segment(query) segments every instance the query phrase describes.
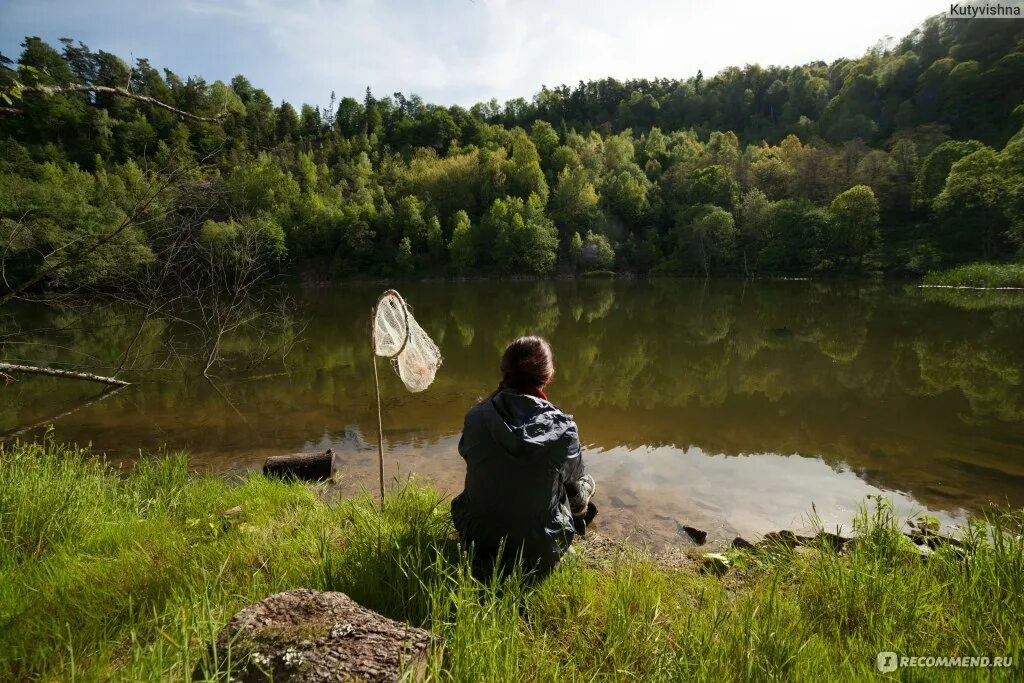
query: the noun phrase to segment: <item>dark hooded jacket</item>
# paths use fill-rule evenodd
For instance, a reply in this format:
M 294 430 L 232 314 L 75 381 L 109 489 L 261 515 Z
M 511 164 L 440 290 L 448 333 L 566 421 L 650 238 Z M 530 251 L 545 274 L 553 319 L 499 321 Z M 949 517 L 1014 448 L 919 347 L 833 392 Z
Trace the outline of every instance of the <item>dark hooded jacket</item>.
M 503 557 L 508 558 L 522 551 L 524 562 L 551 568 L 569 547 L 574 537 L 572 518 L 568 508 L 564 483 L 579 480 L 585 474 L 577 428 L 572 416 L 563 412 L 546 400 L 510 389 L 504 389 L 475 406 L 466 415 L 459 451 L 467 465 L 465 490 L 452 501 L 453 521 L 463 540 L 475 545 L 478 555 L 494 556 L 504 540 Z

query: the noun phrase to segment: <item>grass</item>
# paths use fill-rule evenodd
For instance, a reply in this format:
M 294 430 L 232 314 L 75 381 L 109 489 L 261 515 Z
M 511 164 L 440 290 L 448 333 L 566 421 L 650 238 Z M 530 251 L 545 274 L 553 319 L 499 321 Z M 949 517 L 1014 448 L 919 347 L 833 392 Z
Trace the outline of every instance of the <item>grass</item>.
M 931 271 L 925 276 L 923 281 L 925 285 L 934 286 L 992 288 L 1001 287 L 1011 287 L 1024 288 L 1024 264 L 971 263 L 940 271 Z
M 598 270 L 589 270 L 582 273 L 581 277 L 585 279 L 615 279 L 618 274 L 614 271 L 605 269 L 605 270 L 596 269 Z
M 879 650 L 916 655 L 1014 655 L 1015 668 L 994 670 L 994 677 L 1012 679 L 1021 665 L 1024 604 L 1024 544 L 1019 537 L 1020 514 L 1006 514 L 967 529 L 968 561 L 951 552 L 938 552 L 922 562 L 885 500 L 873 500 L 856 522 L 861 537 L 851 552 L 838 553 L 825 546 L 811 552 L 730 553 L 735 567 L 721 579 L 687 567 L 668 568 L 639 552 L 626 551 L 595 563 L 585 548 L 539 584 L 515 575 L 482 583 L 472 577 L 454 541 L 446 503 L 432 488 L 412 482 L 393 492 L 383 513 L 367 497 L 328 505 L 311 487 L 252 476 L 233 482 L 189 473 L 184 456 L 166 455 L 144 460 L 130 473 L 114 473 L 84 450 L 49 442 L 8 445 L 0 459 L 0 680 L 188 680 L 217 631 L 237 609 L 277 591 L 300 586 L 344 591 L 359 602 L 392 617 L 429 628 L 445 640 L 428 661 L 427 678 L 448 681 L 561 680 L 840 680 L 878 676 L 874 663 Z M 911 678 L 930 678 L 927 668 L 897 672 Z M 973 678 L 968 669 L 941 673 Z
M 990 289 L 934 287 L 928 287 L 919 290 L 926 301 L 939 303 L 965 310 L 986 311 L 1020 309 L 1024 308 L 1024 290 L 998 289 Z

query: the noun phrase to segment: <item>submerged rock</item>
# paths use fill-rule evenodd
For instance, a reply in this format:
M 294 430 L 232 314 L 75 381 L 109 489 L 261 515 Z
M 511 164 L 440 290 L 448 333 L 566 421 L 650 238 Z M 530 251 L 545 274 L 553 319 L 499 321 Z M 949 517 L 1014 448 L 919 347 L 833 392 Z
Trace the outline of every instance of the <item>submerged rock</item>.
M 342 681 L 397 681 L 405 672 L 421 669 L 434 636 L 428 631 L 389 619 L 356 603 L 343 593 L 298 589 L 273 595 L 238 612 L 218 634 L 208 662 L 199 666 L 196 673 L 200 678 L 230 672 L 231 680 L 250 682 L 271 680 L 313 682 Z

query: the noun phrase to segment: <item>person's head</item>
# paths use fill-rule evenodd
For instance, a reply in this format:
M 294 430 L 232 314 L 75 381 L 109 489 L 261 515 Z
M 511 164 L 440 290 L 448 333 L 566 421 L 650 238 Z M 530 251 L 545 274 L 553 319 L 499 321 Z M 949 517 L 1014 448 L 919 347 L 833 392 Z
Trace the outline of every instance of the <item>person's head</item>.
M 509 344 L 502 357 L 501 366 L 502 377 L 501 386 L 521 391 L 542 389 L 552 380 L 555 371 L 551 346 L 546 340 L 538 336 L 525 336 L 516 339 Z

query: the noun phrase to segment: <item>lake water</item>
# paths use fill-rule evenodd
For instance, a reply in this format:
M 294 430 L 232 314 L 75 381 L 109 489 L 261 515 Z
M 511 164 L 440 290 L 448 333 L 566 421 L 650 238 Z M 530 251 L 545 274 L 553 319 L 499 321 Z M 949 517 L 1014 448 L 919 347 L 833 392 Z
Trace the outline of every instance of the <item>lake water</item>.
M 422 394 L 408 394 L 385 361 L 380 364 L 388 472 L 392 477 L 425 476 L 453 495 L 460 490 L 464 466 L 456 450 L 464 412 L 496 384 L 499 355 L 510 338 L 527 333 L 546 335 L 555 348 L 557 373 L 548 396 L 578 421 L 589 467 L 598 481 L 599 522 L 604 533 L 658 544 L 678 541 L 677 523 L 706 527 L 717 540 L 799 525 L 813 507 L 827 524 L 846 523 L 867 494 L 887 493 L 902 512 L 927 511 L 952 524 L 993 504 L 1024 505 L 1024 303 L 1014 295 L 924 290 L 912 286 L 791 281 L 641 281 L 424 282 L 400 285 L 421 324 L 439 345 L 446 359 L 433 386 Z M 368 328 L 369 311 L 383 284 L 344 284 L 295 290 L 291 313 L 294 323 L 259 340 L 290 339 L 288 356 L 253 359 L 254 334 L 224 341 L 226 358 L 213 385 L 199 377 L 193 363 L 170 354 L 176 332 L 171 327 L 149 326 L 129 355 L 140 383 L 82 408 L 98 390 L 89 383 L 33 378 L 0 388 L 0 433 L 51 420 L 60 439 L 89 443 L 119 463 L 138 457 L 138 449 L 189 449 L 195 466 L 229 474 L 259 467 L 269 455 L 331 447 L 339 454 L 342 493 L 376 488 L 376 417 Z M 136 328 L 113 310 L 90 311 L 86 328 L 68 323 L 71 312 L 31 310 L 16 321 L 22 328 L 45 327 L 39 361 L 117 364 Z M 38 437 L 42 427 L 23 432 L 22 438 Z

